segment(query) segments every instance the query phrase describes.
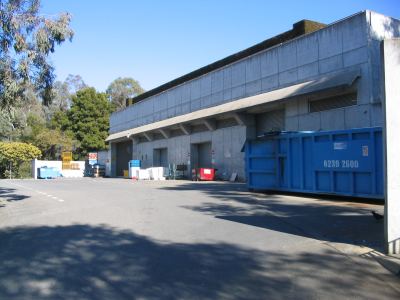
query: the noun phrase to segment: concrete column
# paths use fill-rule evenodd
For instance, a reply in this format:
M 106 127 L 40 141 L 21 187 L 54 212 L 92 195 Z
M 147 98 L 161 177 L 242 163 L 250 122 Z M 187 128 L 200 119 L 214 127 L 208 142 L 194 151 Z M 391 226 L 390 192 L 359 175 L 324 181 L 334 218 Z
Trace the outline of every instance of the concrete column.
M 399 106 L 400 100 L 400 39 L 391 39 L 382 41 L 381 49 L 383 72 L 383 88 L 384 126 L 384 138 L 383 142 L 384 148 L 384 167 L 385 171 L 384 175 L 385 189 L 385 236 L 386 250 L 388 254 L 400 254 L 400 146 L 399 142 L 400 112 Z
M 115 177 L 117 176 L 116 171 L 116 143 L 112 142 L 110 142 L 110 150 L 111 154 L 110 167 L 110 175 L 111 177 Z
M 139 138 L 134 136 L 131 136 L 130 138 L 132 141 L 132 159 L 139 159 L 138 156 L 139 156 L 138 151 L 138 146 L 137 146 L 139 143 Z

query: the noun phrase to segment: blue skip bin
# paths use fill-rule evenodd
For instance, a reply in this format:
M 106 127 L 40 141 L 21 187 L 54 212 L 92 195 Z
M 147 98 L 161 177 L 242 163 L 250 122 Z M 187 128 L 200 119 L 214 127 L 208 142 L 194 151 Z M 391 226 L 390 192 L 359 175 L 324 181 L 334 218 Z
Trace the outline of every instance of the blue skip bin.
M 49 167 L 40 167 L 42 168 L 38 168 L 38 178 L 43 179 L 53 179 L 58 177 L 59 176 L 59 172 L 57 168 Z
M 249 189 L 327 194 L 383 199 L 383 166 L 382 127 L 336 131 L 314 132 L 284 132 L 265 136 L 259 139 L 246 141 L 245 148 L 247 184 Z
M 139 160 L 130 160 L 129 163 L 129 167 L 136 167 L 140 168 L 141 166 L 141 161 Z

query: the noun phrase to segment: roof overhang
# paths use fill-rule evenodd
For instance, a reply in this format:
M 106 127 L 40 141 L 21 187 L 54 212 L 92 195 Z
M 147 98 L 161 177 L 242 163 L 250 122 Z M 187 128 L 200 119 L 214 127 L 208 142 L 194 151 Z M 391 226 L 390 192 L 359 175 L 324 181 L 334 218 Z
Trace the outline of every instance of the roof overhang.
M 348 88 L 352 86 L 357 78 L 360 77 L 360 70 L 345 72 L 333 75 L 324 76 L 317 79 L 275 90 L 253 96 L 243 98 L 219 105 L 199 110 L 186 114 L 170 118 L 138 127 L 111 134 L 107 137 L 106 141 L 116 141 L 130 138 L 133 136 L 156 130 L 158 130 L 176 125 L 188 123 L 198 120 L 215 117 L 223 114 L 243 111 L 249 108 L 259 106 L 271 102 L 303 96 L 322 91 L 341 88 Z

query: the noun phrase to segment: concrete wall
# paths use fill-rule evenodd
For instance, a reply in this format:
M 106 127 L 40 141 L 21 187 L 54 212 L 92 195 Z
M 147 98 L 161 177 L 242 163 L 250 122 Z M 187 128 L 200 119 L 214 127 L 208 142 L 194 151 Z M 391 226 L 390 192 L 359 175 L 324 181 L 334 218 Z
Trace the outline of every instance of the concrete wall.
M 382 54 L 383 68 L 385 76 L 384 80 L 383 91 L 385 123 L 384 130 L 385 184 L 385 228 L 386 250 L 388 254 L 400 254 L 400 170 L 398 166 L 400 162 L 400 157 L 398 139 L 398 129 L 400 126 L 400 115 L 398 105 L 400 94 L 399 77 L 400 79 L 400 39 L 387 39 L 382 44 L 383 53 Z
M 311 113 L 309 109 L 309 98 L 290 99 L 281 103 L 280 107 L 284 109 L 284 129 L 293 131 L 302 130 L 335 130 L 377 126 L 383 126 L 381 95 L 380 51 L 379 43 L 382 39 L 400 36 L 400 21 L 372 12 L 366 11 L 337 22 L 325 28 L 266 50 L 151 97 L 112 115 L 110 119 L 110 132 L 113 133 L 147 124 L 249 96 L 267 92 L 300 83 L 348 71 L 359 71 L 361 76 L 356 81 L 353 88 L 357 91 L 357 105 Z M 240 179 L 244 179 L 244 167 L 243 154 L 240 150 L 246 138 L 254 137 L 256 124 L 253 119 L 252 125 L 232 127 L 200 132 L 147 142 L 140 141 L 133 146 L 133 157 L 141 160 L 145 168 L 153 165 L 153 149 L 168 147 L 168 163 L 187 164 L 190 160 L 190 144 L 211 141 L 214 152 L 214 160 L 220 174 L 228 174 L 238 171 Z M 115 143 L 111 144 L 111 174 L 115 177 Z M 256 118 L 258 124 L 264 124 L 267 128 L 271 122 L 263 118 L 271 118 L 270 113 Z
M 379 40 L 387 36 L 399 36 L 398 21 L 372 12 L 366 11 L 331 25 L 326 28 L 272 48 L 237 62 L 154 96 L 128 107 L 122 111 L 112 114 L 110 122 L 110 129 L 111 133 L 147 124 L 237 99 L 269 91 L 341 71 L 361 69 L 361 77 L 358 83 L 358 102 L 360 106 L 309 116 L 307 101 L 299 101 L 289 102 L 287 118 L 288 130 L 296 130 L 311 129 L 315 130 L 334 129 L 342 129 L 382 125 L 381 106 L 373 103 L 379 103 L 380 92 L 379 88 L 380 78 L 378 70 L 379 66 Z M 354 120 L 353 114 L 359 115 L 360 119 Z M 336 122 L 320 122 L 332 119 Z M 337 116 L 341 121 L 337 122 Z
M 153 149 L 162 148 L 168 148 L 168 160 L 170 164 L 190 164 L 191 144 L 195 143 L 208 142 L 212 144 L 214 167 L 218 169 L 218 175 L 228 177 L 234 172 L 238 172 L 239 179 L 244 180 L 245 176 L 244 171 L 244 154 L 240 151 L 246 139 L 246 126 L 234 126 L 232 127 L 224 128 L 213 131 L 207 131 L 180 136 L 148 142 L 134 144 L 134 155 L 133 159 L 140 159 L 142 162 L 142 168 L 153 167 Z
M 84 177 L 85 163 L 85 161 L 71 161 L 71 163 L 79 165 L 79 170 L 63 170 L 62 167 L 62 161 L 58 161 L 40 160 L 35 159 L 31 161 L 32 174 L 34 179 L 38 179 L 38 168 L 44 167 L 55 168 L 59 171 L 59 174 L 63 177 L 69 178 L 78 177 Z

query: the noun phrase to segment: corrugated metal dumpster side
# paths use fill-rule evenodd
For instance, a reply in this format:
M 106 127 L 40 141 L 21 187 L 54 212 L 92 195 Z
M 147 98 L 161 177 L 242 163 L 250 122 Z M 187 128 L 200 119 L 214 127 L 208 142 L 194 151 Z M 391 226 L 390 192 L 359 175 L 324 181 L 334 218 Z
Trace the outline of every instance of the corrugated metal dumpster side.
M 374 198 L 383 198 L 383 165 L 382 142 L 382 131 L 381 127 L 338 131 L 285 133 L 258 140 L 248 141 L 246 145 L 246 169 L 248 181 L 248 188 L 256 190 L 270 190 L 296 192 L 332 194 L 347 196 Z

